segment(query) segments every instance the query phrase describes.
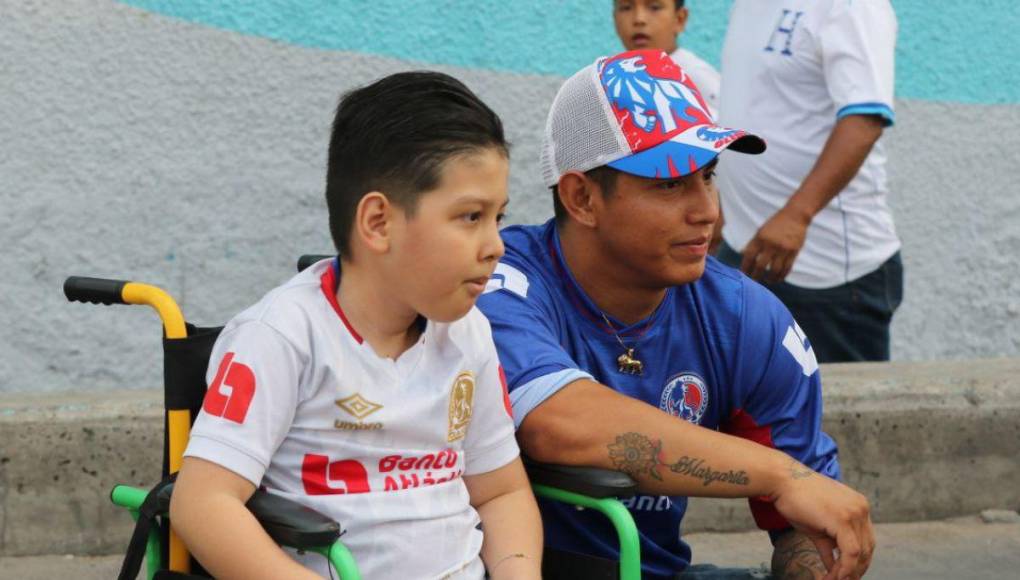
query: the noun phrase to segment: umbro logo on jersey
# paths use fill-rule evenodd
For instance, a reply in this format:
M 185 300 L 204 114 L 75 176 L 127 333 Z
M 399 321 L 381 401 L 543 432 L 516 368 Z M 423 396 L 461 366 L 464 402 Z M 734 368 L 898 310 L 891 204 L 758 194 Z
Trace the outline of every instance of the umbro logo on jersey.
M 338 429 L 351 430 L 377 430 L 383 427 L 382 422 L 375 422 L 363 423 L 363 419 L 383 408 L 383 405 L 372 402 L 366 399 L 358 393 L 335 401 L 336 405 L 349 414 L 356 418 L 358 422 L 346 421 L 338 419 L 334 422 L 334 427 Z

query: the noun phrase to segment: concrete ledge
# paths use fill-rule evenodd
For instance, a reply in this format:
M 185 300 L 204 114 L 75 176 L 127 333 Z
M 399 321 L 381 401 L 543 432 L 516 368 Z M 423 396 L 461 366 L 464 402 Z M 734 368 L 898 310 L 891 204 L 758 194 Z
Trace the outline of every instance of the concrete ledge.
M 889 522 L 935 519 L 975 513 L 988 508 L 1020 508 L 1020 358 L 947 362 L 822 365 L 826 396 L 825 428 L 839 443 L 845 480 L 871 498 L 876 521 Z M 132 525 L 127 514 L 109 505 L 108 492 L 116 482 L 148 487 L 158 479 L 162 430 L 162 408 L 159 393 L 151 390 L 39 395 L 0 395 L 0 557 L 59 553 L 106 554 L 124 551 Z M 744 500 L 695 500 L 685 523 L 685 532 L 742 530 L 754 527 Z

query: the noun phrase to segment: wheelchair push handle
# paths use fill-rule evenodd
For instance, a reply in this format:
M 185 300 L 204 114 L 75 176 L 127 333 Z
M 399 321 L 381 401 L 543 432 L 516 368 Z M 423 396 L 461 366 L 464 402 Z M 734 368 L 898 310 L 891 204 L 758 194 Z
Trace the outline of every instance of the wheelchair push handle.
M 65 295 L 69 301 L 108 305 L 117 304 L 147 305 L 156 310 L 164 326 L 166 338 L 171 339 L 185 338 L 187 334 L 185 320 L 177 303 L 168 293 L 156 286 L 129 281 L 73 276 L 66 279 L 64 286 Z
M 68 301 L 77 302 L 109 305 L 116 304 L 126 304 L 123 298 L 123 290 L 129 281 L 75 276 L 66 278 L 63 289 Z
M 298 272 L 304 271 L 306 269 L 310 266 L 321 260 L 335 257 L 334 255 L 324 254 L 307 254 L 300 256 L 297 262 L 297 268 Z

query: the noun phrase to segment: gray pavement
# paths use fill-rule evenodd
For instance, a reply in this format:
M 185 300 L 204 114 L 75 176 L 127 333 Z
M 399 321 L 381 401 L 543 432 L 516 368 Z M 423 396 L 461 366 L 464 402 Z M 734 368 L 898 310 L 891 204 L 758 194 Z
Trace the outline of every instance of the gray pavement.
M 977 516 L 928 522 L 878 524 L 877 529 L 879 545 L 868 578 L 895 580 L 947 579 L 988 580 L 1020 577 L 1020 523 L 985 523 Z M 78 580 L 104 580 L 116 577 L 120 562 L 120 556 L 80 557 L 58 555 L 46 556 L 0 558 L 0 579 L 38 580 L 60 578 L 74 578 Z M 769 561 L 771 548 L 766 535 L 761 532 L 739 532 L 735 533 L 698 533 L 687 536 L 694 549 L 696 561 L 735 566 L 758 566 Z

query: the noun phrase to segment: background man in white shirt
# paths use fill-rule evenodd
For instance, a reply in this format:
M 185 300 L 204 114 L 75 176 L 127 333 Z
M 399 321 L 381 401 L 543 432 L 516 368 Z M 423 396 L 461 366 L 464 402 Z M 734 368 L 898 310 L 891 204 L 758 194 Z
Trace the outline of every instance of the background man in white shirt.
M 889 360 L 889 323 L 902 298 L 902 267 L 899 254 L 900 245 L 887 202 L 885 153 L 878 137 L 893 124 L 894 52 L 898 21 L 888 0 L 735 0 L 723 49 L 719 113 L 721 125 L 743 127 L 768 141 L 768 151 L 756 164 L 728 155 L 720 164 L 720 188 L 726 221 L 719 258 L 767 285 L 789 308 L 806 333 L 820 362 Z

